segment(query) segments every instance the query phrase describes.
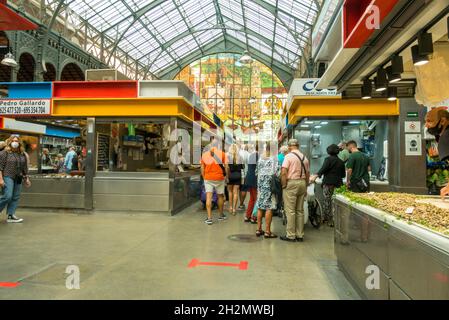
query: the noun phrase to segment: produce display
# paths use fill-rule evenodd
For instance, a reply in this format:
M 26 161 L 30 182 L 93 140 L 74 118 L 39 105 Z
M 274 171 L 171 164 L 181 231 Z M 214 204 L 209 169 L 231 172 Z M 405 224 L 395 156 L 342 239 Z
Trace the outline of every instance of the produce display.
M 373 207 L 391 214 L 401 219 L 424 226 L 430 229 L 443 234 L 449 236 L 449 204 L 438 199 L 433 199 L 411 194 L 393 193 L 374 193 L 362 194 L 349 192 L 345 188 L 341 188 L 336 192 L 348 198 L 352 202 Z M 407 213 L 411 211 L 413 213 Z

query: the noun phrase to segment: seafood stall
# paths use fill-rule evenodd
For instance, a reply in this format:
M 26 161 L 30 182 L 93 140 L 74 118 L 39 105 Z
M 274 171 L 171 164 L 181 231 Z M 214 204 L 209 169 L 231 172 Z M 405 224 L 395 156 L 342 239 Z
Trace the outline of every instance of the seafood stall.
M 410 194 L 388 193 L 353 194 L 347 191 L 337 195 L 335 201 L 335 251 L 340 268 L 362 296 L 369 299 L 396 300 L 433 299 L 449 300 L 449 202 L 445 202 L 438 198 L 419 196 Z

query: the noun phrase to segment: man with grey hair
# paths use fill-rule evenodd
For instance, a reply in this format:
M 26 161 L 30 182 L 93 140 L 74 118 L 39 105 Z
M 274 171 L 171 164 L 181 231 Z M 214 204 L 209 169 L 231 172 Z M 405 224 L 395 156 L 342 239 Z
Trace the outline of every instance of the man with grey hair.
M 282 166 L 283 163 L 286 155 L 289 153 L 289 149 L 288 146 L 281 146 L 280 150 L 279 148 L 278 161 L 280 166 Z
M 297 241 L 302 243 L 304 235 L 304 202 L 310 177 L 310 167 L 309 160 L 299 151 L 299 143 L 297 139 L 292 139 L 288 142 L 288 146 L 290 153 L 286 155 L 282 167 L 281 180 L 283 191 L 283 195 L 284 207 L 287 218 L 287 222 L 286 235 L 280 237 L 281 240 L 293 242 Z

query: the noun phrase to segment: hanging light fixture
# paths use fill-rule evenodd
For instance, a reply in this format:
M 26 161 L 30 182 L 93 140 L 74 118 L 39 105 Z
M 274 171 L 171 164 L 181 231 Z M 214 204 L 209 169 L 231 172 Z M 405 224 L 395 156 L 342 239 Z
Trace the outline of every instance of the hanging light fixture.
M 418 37 L 418 41 L 419 53 L 422 55 L 428 55 L 433 54 L 434 50 L 433 43 L 433 38 L 431 33 L 421 33 Z
M 375 79 L 375 87 L 377 92 L 382 92 L 386 90 L 387 90 L 388 86 L 387 73 L 383 68 L 380 68 L 377 73 L 377 77 Z
M 397 99 L 397 87 L 389 87 L 387 92 L 388 100 L 391 101 L 396 101 Z
M 396 55 L 392 57 L 391 62 L 391 66 L 387 67 L 387 74 L 389 82 L 389 83 L 393 83 L 401 81 L 402 79 L 401 75 L 404 71 L 403 62 L 403 58 L 400 56 Z
M 5 66 L 13 67 L 13 68 L 18 66 L 17 62 L 15 61 L 14 57 L 11 52 L 10 52 L 6 54 L 4 58 L 1 62 L 2 65 L 7 65 Z
M 367 78 L 367 79 L 364 80 L 361 90 L 362 90 L 362 99 L 366 100 L 372 98 L 372 84 L 371 80 Z
M 422 55 L 419 53 L 419 49 L 418 45 L 416 45 L 411 48 L 412 54 L 413 62 L 415 66 L 422 66 L 428 63 L 429 61 L 429 57 L 426 55 Z
M 422 66 L 426 64 L 430 61 L 429 56 L 430 54 L 434 53 L 432 33 L 423 33 L 418 36 L 418 45 L 413 46 L 412 49 L 412 54 L 413 62 L 415 66 Z
M 243 64 L 249 64 L 253 62 L 253 60 L 251 56 L 249 55 L 248 51 L 245 50 L 243 53 L 244 54 L 240 57 L 239 62 Z

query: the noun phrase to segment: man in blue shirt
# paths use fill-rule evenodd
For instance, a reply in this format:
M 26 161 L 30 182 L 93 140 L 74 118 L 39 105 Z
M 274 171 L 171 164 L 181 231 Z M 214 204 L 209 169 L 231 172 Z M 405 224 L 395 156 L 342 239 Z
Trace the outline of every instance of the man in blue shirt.
M 66 173 L 70 173 L 72 169 L 73 158 L 76 156 L 75 148 L 70 146 L 69 151 L 66 155 L 65 158 L 64 166 Z

